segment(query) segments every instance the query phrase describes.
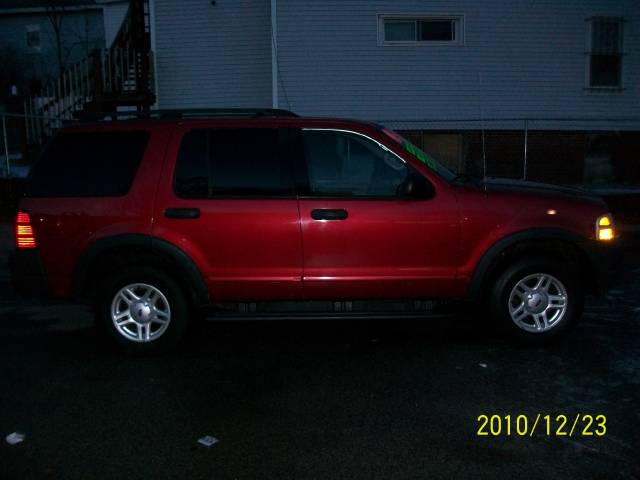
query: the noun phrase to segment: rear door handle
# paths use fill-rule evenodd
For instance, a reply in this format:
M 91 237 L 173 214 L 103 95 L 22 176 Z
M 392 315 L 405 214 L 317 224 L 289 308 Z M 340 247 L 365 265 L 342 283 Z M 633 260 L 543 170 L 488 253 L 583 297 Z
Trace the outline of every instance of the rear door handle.
M 347 219 L 348 215 L 347 211 L 343 209 L 315 209 L 311 211 L 311 218 L 315 220 L 343 220 Z
M 167 208 L 164 213 L 166 218 L 179 219 L 196 219 L 200 217 L 200 210 L 197 208 Z

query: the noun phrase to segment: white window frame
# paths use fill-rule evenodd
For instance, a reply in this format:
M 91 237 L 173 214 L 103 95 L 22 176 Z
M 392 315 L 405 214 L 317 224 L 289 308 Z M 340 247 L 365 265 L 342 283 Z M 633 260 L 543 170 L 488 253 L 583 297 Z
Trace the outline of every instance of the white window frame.
M 458 14 L 453 15 L 427 14 L 380 14 L 377 16 L 378 46 L 459 46 L 464 45 L 465 31 L 464 15 Z M 449 20 L 454 22 L 455 30 L 455 40 L 451 41 L 431 41 L 425 40 L 403 41 L 389 41 L 385 40 L 385 20 L 412 21 L 436 21 Z
M 28 24 L 25 28 L 25 42 L 28 49 L 32 52 L 40 52 L 41 50 L 42 41 L 41 28 L 40 24 Z M 39 44 L 36 46 L 29 46 L 28 41 L 28 35 L 34 32 L 38 32 L 38 40 Z
M 620 92 L 624 90 L 624 27 L 625 22 L 623 17 L 594 16 L 586 19 L 585 46 L 585 76 L 584 89 L 593 92 Z M 591 60 L 593 47 L 592 43 L 593 37 L 593 25 L 595 21 L 608 21 L 617 22 L 620 26 L 619 30 L 620 52 L 620 78 L 619 85 L 615 86 L 603 86 L 591 85 Z

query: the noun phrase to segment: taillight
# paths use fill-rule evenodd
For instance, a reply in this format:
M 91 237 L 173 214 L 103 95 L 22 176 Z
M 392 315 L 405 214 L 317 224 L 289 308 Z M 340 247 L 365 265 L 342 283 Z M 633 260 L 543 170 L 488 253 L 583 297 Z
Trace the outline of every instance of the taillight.
M 36 248 L 36 242 L 29 214 L 25 212 L 19 212 L 16 217 L 15 230 L 16 245 L 20 249 L 25 249 Z

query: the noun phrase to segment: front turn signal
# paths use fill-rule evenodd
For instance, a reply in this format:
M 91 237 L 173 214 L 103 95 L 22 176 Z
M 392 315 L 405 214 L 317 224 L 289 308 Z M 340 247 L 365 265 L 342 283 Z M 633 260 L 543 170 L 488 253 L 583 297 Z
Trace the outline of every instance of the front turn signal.
M 610 214 L 606 214 L 601 216 L 597 219 L 596 226 L 596 236 L 597 240 L 602 241 L 612 241 L 615 237 L 615 229 L 613 219 Z

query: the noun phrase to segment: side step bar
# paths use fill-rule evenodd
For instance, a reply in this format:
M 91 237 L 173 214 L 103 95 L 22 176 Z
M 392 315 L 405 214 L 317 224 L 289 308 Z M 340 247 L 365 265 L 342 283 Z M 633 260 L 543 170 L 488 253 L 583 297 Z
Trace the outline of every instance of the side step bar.
M 457 313 L 456 304 L 450 301 L 430 300 L 418 300 L 390 301 L 305 301 L 261 302 L 232 302 L 218 303 L 205 310 L 205 317 L 211 320 L 223 319 L 228 320 L 313 320 L 352 319 L 356 320 L 393 319 L 447 318 L 453 316 Z
M 417 319 L 452 318 L 456 313 L 448 313 L 430 314 L 424 313 L 420 314 L 416 313 L 412 314 L 408 313 L 403 314 L 393 313 L 381 314 L 377 312 L 370 314 L 361 313 L 353 314 L 289 314 L 285 313 L 277 314 L 257 314 L 249 315 L 215 312 L 206 314 L 206 320 L 211 321 L 225 320 L 244 321 L 285 320 L 308 320 L 312 321 L 323 320 L 361 320 L 404 319 L 408 320 Z

